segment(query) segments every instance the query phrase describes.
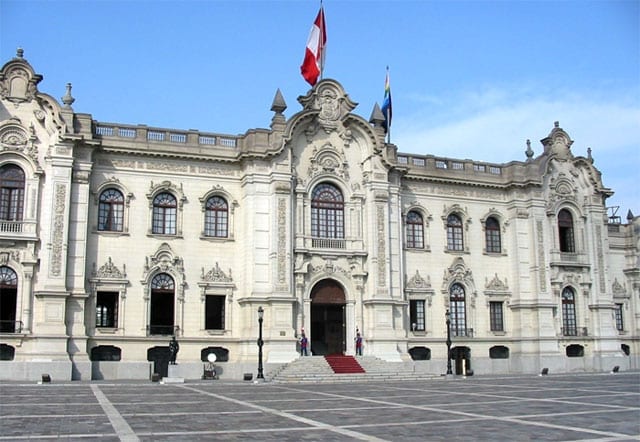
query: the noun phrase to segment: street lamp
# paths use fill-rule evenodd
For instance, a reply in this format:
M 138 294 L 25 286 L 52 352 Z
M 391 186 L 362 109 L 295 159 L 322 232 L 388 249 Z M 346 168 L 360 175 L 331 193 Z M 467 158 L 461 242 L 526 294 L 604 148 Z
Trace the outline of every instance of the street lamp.
M 447 342 L 446 340 L 447 348 L 447 370 L 446 374 L 448 375 L 452 375 L 451 356 L 451 336 L 450 329 L 451 331 L 450 323 L 451 325 L 450 317 L 450 313 L 448 309 L 447 309 L 445 313 L 446 322 L 447 330 Z
M 264 314 L 264 310 L 261 305 L 258 309 L 259 336 L 257 341 L 258 349 L 258 370 L 257 379 L 264 379 L 263 370 L 263 356 L 262 349 L 263 345 L 262 332 L 263 318 Z

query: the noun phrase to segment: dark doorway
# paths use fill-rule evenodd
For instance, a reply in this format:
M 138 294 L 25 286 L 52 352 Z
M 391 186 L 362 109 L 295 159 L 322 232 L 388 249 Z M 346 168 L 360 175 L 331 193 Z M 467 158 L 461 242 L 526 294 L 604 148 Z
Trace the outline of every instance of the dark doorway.
M 346 348 L 345 323 L 345 297 L 343 288 L 336 281 L 330 280 L 324 280 L 315 285 L 311 294 L 312 303 L 311 307 L 311 354 L 318 355 L 343 354 Z
M 0 333 L 12 333 L 21 332 L 20 327 L 17 327 L 16 317 L 17 297 L 17 275 L 11 268 L 2 265 L 0 268 Z
M 451 357 L 454 361 L 455 365 L 455 375 L 463 375 L 463 364 L 465 368 L 467 373 L 471 371 L 471 352 L 469 347 L 461 346 L 463 347 L 455 347 L 451 349 Z
M 157 346 L 152 348 L 148 349 L 147 354 L 147 360 L 154 363 L 153 372 L 158 374 L 162 377 L 168 377 L 168 368 L 170 357 L 170 351 L 168 346 Z
M 167 274 L 162 273 L 155 276 L 152 281 L 151 286 L 151 296 L 150 319 L 149 329 L 151 335 L 173 335 L 175 331 L 174 324 L 174 291 L 175 287 L 173 278 Z

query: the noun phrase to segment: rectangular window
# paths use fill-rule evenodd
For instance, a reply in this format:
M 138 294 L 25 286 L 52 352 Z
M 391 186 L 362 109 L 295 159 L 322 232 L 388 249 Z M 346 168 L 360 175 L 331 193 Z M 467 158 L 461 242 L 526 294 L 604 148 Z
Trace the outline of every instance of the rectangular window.
M 213 295 L 207 295 L 205 301 L 205 330 L 225 330 L 225 296 Z
M 411 330 L 416 331 L 425 331 L 426 322 L 425 319 L 425 300 L 410 300 L 410 314 Z
M 616 329 L 619 331 L 623 331 L 624 329 L 623 314 L 623 304 L 619 303 L 618 302 L 615 306 L 615 311 Z
M 111 328 L 117 328 L 118 297 L 118 292 L 97 292 L 96 299 L 96 327 Z
M 463 232 L 461 227 L 457 226 L 447 228 L 447 249 L 454 251 L 463 251 Z
M 489 303 L 490 311 L 490 331 L 497 331 L 501 332 L 504 331 L 503 310 L 503 302 L 493 302 L 493 301 Z

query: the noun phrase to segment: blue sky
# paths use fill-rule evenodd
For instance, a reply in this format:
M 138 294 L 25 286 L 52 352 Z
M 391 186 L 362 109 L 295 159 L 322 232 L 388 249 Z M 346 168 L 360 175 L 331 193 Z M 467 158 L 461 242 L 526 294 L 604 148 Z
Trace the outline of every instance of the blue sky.
M 539 140 L 547 136 L 556 120 L 573 137 L 573 154 L 585 156 L 591 146 L 596 167 L 603 173 L 604 184 L 617 192 L 606 204 L 620 207 L 618 214 L 625 218 L 629 209 L 640 216 L 640 1 L 526 1 L 324 0 L 328 39 L 324 77 L 338 79 L 358 106 L 356 112 L 368 119 L 375 103 L 382 103 L 386 65 L 390 67 L 394 112 L 392 139 L 402 152 L 499 162 L 525 159 L 526 139 L 530 139 L 536 155 L 542 150 Z M 98 121 L 238 134 L 255 127 L 268 127 L 273 113 L 269 111 L 276 89 L 280 88 L 288 106 L 287 117 L 301 110 L 296 98 L 309 90 L 299 72 L 307 37 L 320 4 L 317 0 L 103 1 L 26 1 L 0 0 L 0 53 L 3 63 L 13 57 L 18 46 L 25 49 L 25 57 L 44 78 L 39 89 L 58 98 L 64 96 L 66 82 L 73 83 L 74 110 L 91 114 Z

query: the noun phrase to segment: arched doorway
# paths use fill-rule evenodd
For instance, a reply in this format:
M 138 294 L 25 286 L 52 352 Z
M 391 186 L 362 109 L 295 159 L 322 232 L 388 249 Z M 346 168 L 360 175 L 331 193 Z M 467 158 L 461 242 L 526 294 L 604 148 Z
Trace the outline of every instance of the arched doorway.
M 313 355 L 343 354 L 346 348 L 345 306 L 346 304 L 344 290 L 340 284 L 333 280 L 328 279 L 318 282 L 313 288 L 311 294 L 311 351 Z
M 17 294 L 18 281 L 17 274 L 10 268 L 6 266 L 0 266 L 0 333 L 15 333 L 21 331 L 19 324 L 16 320 Z
M 175 333 L 174 320 L 174 310 L 175 284 L 173 278 L 169 275 L 165 273 L 161 273 L 153 277 L 151 284 L 151 297 L 150 316 L 149 333 L 152 335 L 172 335 Z

